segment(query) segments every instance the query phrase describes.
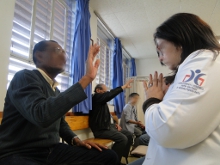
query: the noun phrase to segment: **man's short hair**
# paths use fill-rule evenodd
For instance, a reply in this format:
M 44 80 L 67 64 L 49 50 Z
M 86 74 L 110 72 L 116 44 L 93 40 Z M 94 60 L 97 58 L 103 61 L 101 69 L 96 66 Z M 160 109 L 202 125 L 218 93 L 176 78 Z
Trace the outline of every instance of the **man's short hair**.
M 172 76 L 166 76 L 164 77 L 165 81 L 166 86 L 167 85 L 172 84 L 175 78 L 175 75 L 170 75 Z
M 41 41 L 36 44 L 35 45 L 33 51 L 33 61 L 35 64 L 36 66 L 37 64 L 37 60 L 35 56 L 35 53 L 38 51 L 45 51 L 48 45 L 48 42 L 53 42 L 58 43 L 56 41 L 52 40 L 45 40 Z
M 139 95 L 138 93 L 131 93 L 129 96 L 129 98 L 132 98 L 136 96 L 140 96 Z
M 103 90 L 101 89 L 103 89 L 103 85 L 105 84 L 97 84 L 94 90 L 95 94 L 97 89 Z

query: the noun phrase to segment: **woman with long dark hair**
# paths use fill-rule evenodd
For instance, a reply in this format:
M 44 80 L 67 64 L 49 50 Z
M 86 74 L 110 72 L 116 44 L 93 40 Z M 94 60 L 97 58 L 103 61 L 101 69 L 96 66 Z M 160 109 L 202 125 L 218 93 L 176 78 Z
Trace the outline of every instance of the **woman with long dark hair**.
M 220 58 L 219 56 L 220 46 L 209 25 L 197 16 L 192 14 L 184 13 L 180 13 L 172 16 L 157 28 L 154 37 L 155 42 L 160 62 L 168 67 L 176 73 L 175 79 L 165 95 L 162 91 L 162 87 L 163 75 L 155 72 L 154 76 L 150 75 L 148 86 L 145 82 L 145 87 L 147 100 L 144 104 L 143 109 L 145 112 L 146 130 L 151 138 L 145 160 L 143 165 L 220 165 L 220 106 L 220 78 L 219 74 L 220 70 Z

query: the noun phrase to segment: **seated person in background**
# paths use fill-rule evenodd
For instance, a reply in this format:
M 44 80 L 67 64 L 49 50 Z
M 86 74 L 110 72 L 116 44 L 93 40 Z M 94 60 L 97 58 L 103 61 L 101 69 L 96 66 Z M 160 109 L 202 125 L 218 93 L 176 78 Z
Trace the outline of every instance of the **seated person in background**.
M 137 109 L 135 107 L 139 99 L 139 94 L 137 93 L 131 93 L 129 96 L 129 103 L 124 106 L 120 122 L 120 126 L 123 127 L 121 128 L 130 132 L 136 136 L 135 141 L 133 148 L 133 149 L 139 145 L 138 143 L 140 141 L 138 140 L 141 135 L 145 133 L 144 129 L 145 127 L 142 123 L 142 122 L 138 120 L 137 113 Z
M 98 138 L 110 139 L 114 141 L 115 142 L 112 148 L 112 150 L 114 150 L 117 154 L 120 161 L 122 157 L 123 156 L 127 158 L 133 141 L 132 134 L 128 131 L 121 129 L 121 127 L 117 124 L 115 124 L 111 123 L 111 117 L 109 109 L 107 103 L 115 97 L 125 89 L 130 87 L 130 83 L 134 80 L 129 80 L 126 84 L 120 87 L 118 87 L 109 91 L 107 91 L 107 87 L 103 84 L 98 84 L 95 88 L 94 92 L 92 99 L 92 109 L 89 114 L 89 124 L 92 131 L 95 137 Z
M 170 75 L 172 76 L 165 76 L 163 80 L 164 80 L 163 87 L 162 85 L 162 89 L 163 91 L 165 95 L 170 86 L 173 82 L 175 78 L 175 75 Z
M 114 151 L 109 150 L 104 146 L 86 141 L 81 141 L 71 130 L 64 118 L 65 114 L 75 105 L 87 98 L 84 89 L 92 82 L 96 75 L 99 64 L 98 59 L 93 66 L 94 59 L 99 51 L 99 46 L 95 45 L 91 46 L 86 65 L 86 74 L 78 82 L 62 93 L 61 94 L 57 87 L 58 83 L 56 82 L 55 77 L 64 70 L 66 62 L 66 56 L 65 52 L 59 44 L 55 41 L 50 40 L 48 41 L 44 40 L 36 44 L 33 51 L 33 60 L 37 68 L 36 70 L 24 70 L 17 72 L 11 82 L 6 95 L 2 122 L 0 128 L 0 164 L 3 165 L 57 165 L 63 164 L 68 165 L 76 164 L 87 165 L 92 162 L 92 165 L 109 165 L 118 164 L 117 156 Z M 60 143 L 60 137 L 64 139 L 68 144 Z
M 129 103 L 124 106 L 120 122 L 120 126 L 123 127 L 121 128 L 127 130 L 133 134 L 137 137 L 141 136 L 143 133 L 143 131 L 142 131 L 145 127 L 142 123 L 142 122 L 138 120 L 137 114 L 137 110 L 136 110 L 135 106 L 137 103 L 139 99 L 139 94 L 137 93 L 131 93 L 129 96 Z
M 140 145 L 144 145 L 148 146 L 150 138 L 148 134 L 147 133 L 142 135 L 141 135 L 138 140 L 139 140 L 138 143 Z

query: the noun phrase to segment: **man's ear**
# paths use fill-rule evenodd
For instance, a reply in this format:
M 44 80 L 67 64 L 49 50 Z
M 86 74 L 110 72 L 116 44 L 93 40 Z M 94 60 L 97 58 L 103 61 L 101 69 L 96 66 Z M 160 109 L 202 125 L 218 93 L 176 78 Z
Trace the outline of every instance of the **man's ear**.
M 43 60 L 43 56 L 41 52 L 40 51 L 36 51 L 38 52 L 35 52 L 35 57 L 38 65 L 40 65 L 41 64 Z

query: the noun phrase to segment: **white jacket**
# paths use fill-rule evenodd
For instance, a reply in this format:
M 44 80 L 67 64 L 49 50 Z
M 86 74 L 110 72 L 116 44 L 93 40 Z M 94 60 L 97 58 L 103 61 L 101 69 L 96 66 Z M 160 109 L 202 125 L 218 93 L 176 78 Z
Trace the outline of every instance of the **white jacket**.
M 216 59 L 214 53 L 208 50 L 200 50 L 193 53 L 185 59 L 185 60 L 180 66 L 174 82 L 170 87 L 162 102 L 158 104 L 151 105 L 147 110 L 145 114 L 146 130 L 151 137 L 146 157 L 143 165 L 220 165 L 220 58 L 218 55 Z

